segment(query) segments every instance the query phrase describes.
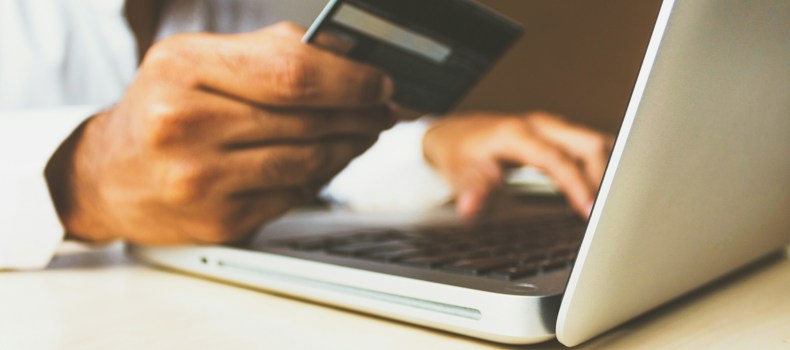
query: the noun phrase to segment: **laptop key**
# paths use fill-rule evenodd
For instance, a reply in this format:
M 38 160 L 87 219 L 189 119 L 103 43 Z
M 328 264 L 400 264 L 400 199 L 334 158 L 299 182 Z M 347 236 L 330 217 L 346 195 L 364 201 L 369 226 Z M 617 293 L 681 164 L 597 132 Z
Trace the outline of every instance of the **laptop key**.
M 328 253 L 336 255 L 344 255 L 353 256 L 362 254 L 368 252 L 379 250 L 383 250 L 387 249 L 387 244 L 380 242 L 360 242 L 358 243 L 353 243 L 334 246 L 326 249 Z
M 324 249 L 332 244 L 331 240 L 324 238 L 317 238 L 313 239 L 307 239 L 290 242 L 290 246 L 294 249 L 304 251 L 319 250 Z
M 554 271 L 572 266 L 583 232 L 583 224 L 572 220 L 567 223 L 552 223 L 562 217 L 548 217 L 531 224 L 490 223 L 472 226 L 390 229 L 373 229 L 364 231 L 346 232 L 324 237 L 307 237 L 275 242 L 276 246 L 302 251 L 313 251 L 318 253 L 428 269 L 442 269 L 449 272 L 499 279 L 512 280 Z
M 581 248 L 580 247 L 577 242 L 568 242 L 570 243 L 565 243 L 559 244 L 553 247 L 552 248 L 552 254 L 559 255 L 574 253 L 579 252 L 577 251 Z
M 361 254 L 359 257 L 363 259 L 387 262 L 392 262 L 397 260 L 401 260 L 414 257 L 423 256 L 429 255 L 430 253 L 423 250 L 415 248 L 405 249 L 389 251 L 380 251 L 371 253 Z
M 498 268 L 515 265 L 518 263 L 511 258 L 503 257 L 485 257 L 483 258 L 463 259 L 447 265 L 443 265 L 442 269 L 451 272 L 475 275 L 479 275 Z
M 397 260 L 396 263 L 413 267 L 430 268 L 435 268 L 440 266 L 444 264 L 450 263 L 458 259 L 458 256 L 453 254 L 454 255 L 428 256 L 409 258 L 401 260 Z
M 573 253 L 567 253 L 560 255 L 552 254 L 551 259 L 554 262 L 572 262 L 576 260 L 577 255 L 574 251 Z
M 547 260 L 549 256 L 544 252 L 531 252 L 527 253 L 518 255 L 518 260 L 520 265 L 528 265 L 536 263 Z
M 569 264 L 567 260 L 563 260 L 565 261 L 548 261 L 541 264 L 541 272 L 543 273 L 547 273 L 562 269 L 569 267 Z
M 403 242 L 395 242 L 391 241 L 379 242 L 363 242 L 346 244 L 334 246 L 327 249 L 327 253 L 338 255 L 359 256 L 381 252 L 385 252 L 400 251 L 409 249 L 413 250 L 417 248 L 413 245 Z
M 515 266 L 509 267 L 493 271 L 488 274 L 488 277 L 504 280 L 514 280 L 533 276 L 537 275 L 540 271 L 540 267 L 535 264 L 531 264 L 533 265 Z

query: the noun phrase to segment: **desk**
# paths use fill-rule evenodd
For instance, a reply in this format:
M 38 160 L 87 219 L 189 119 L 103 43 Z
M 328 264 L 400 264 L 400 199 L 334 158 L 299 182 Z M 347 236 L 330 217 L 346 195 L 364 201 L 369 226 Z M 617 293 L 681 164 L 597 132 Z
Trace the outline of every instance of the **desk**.
M 47 271 L 0 273 L 0 349 L 356 349 L 499 349 L 499 345 L 312 304 L 256 291 L 162 271 L 128 260 L 119 245 L 98 249 L 88 249 L 68 242 Z M 618 328 L 580 347 L 587 348 L 748 349 L 790 349 L 790 258 L 783 258 L 735 275 Z M 527 347 L 503 347 L 522 349 L 560 349 L 562 345 L 551 342 Z

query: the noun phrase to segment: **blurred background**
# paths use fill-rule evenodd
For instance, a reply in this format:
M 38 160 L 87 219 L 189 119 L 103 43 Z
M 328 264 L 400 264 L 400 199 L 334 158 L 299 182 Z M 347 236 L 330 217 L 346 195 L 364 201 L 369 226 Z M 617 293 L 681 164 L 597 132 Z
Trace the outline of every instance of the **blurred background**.
M 525 28 L 524 37 L 475 89 L 468 96 L 460 106 L 461 110 L 519 111 L 541 109 L 559 113 L 575 120 L 612 133 L 618 132 L 661 4 L 661 0 L 478 0 L 522 23 Z M 283 8 L 276 11 L 304 25 L 309 25 L 326 2 L 321 0 L 301 0 L 297 2 L 281 1 Z
M 526 109 L 544 109 L 563 114 L 573 119 L 613 133 L 619 130 L 661 4 L 661 0 L 483 0 L 482 2 L 521 22 L 525 28 L 524 37 L 467 98 L 462 105 L 461 109 L 482 109 L 504 111 L 518 111 Z

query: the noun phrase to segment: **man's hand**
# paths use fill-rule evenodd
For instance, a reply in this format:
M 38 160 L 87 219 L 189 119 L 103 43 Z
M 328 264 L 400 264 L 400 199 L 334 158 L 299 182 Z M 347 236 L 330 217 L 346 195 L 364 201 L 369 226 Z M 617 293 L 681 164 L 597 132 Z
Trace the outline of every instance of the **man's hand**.
M 490 192 L 502 182 L 506 167 L 531 165 L 540 169 L 552 177 L 558 186 L 567 196 L 573 208 L 584 217 L 588 216 L 605 169 L 613 143 L 613 137 L 569 122 L 557 116 L 545 113 L 532 113 L 523 116 L 480 114 L 452 117 L 439 121 L 426 135 L 424 141 L 424 152 L 426 157 L 451 183 L 457 194 L 457 207 L 462 216 L 471 217 L 481 210 Z
M 93 242 L 124 239 L 143 244 L 220 243 L 236 241 L 313 195 L 354 158 L 374 143 L 379 133 L 394 123 L 387 105 L 393 90 L 391 81 L 383 72 L 301 43 L 302 30 L 290 24 L 280 24 L 251 34 L 228 36 L 201 34 L 180 35 L 156 44 L 147 54 L 136 78 L 124 97 L 115 107 L 94 117 L 74 137 L 72 150 L 58 154 L 48 170 L 52 191 L 69 235 Z M 68 175 L 63 181 L 52 181 L 52 177 Z

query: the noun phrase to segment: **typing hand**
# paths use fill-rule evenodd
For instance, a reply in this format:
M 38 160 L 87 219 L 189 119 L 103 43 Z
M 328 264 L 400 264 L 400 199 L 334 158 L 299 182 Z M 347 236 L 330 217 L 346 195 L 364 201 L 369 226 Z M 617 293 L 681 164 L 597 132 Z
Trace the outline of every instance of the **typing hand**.
M 573 123 L 555 115 L 539 112 L 523 115 L 502 115 L 486 113 L 449 117 L 438 122 L 426 135 L 424 141 L 424 152 L 426 159 L 446 177 L 455 189 L 457 196 L 457 209 L 462 216 L 472 217 L 481 210 L 492 190 L 501 184 L 507 167 L 531 165 L 540 169 L 551 177 L 568 198 L 573 208 L 584 217 L 588 216 L 606 166 L 613 143 L 613 137 Z
M 71 139 L 71 145 L 57 153 L 48 172 L 53 193 L 62 219 L 70 235 L 93 242 L 124 239 L 143 244 L 162 245 L 185 243 L 220 243 L 236 241 L 313 195 L 355 157 L 372 145 L 380 132 L 392 126 L 394 119 L 387 105 L 393 90 L 391 80 L 381 71 L 301 43 L 302 30 L 290 24 L 281 24 L 248 34 L 236 35 L 189 34 L 172 37 L 157 44 L 146 54 L 136 79 L 118 104 L 88 121 Z

